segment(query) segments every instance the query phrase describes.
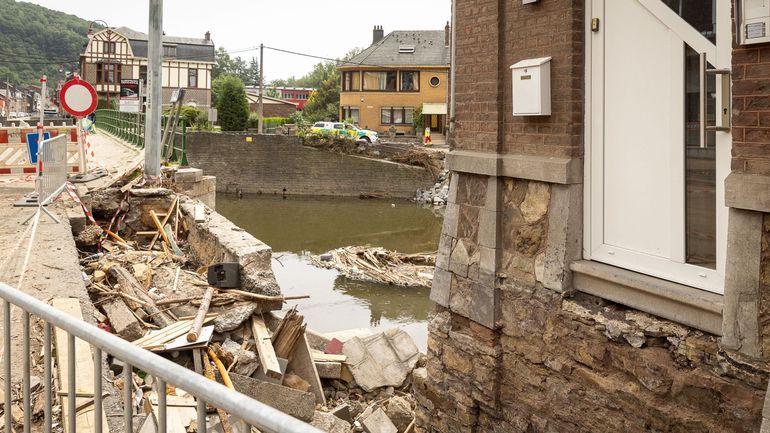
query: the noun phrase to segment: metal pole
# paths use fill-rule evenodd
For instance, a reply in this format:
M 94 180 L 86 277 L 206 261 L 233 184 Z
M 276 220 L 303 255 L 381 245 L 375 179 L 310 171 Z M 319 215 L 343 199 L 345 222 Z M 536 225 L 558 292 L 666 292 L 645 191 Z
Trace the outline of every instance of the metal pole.
M 3 303 L 3 325 L 4 330 L 3 347 L 3 363 L 4 397 L 4 408 L 9 408 L 4 411 L 4 418 L 5 432 L 12 432 L 12 418 L 11 413 L 12 395 L 11 382 L 12 378 L 11 373 L 11 304 L 7 299 Z
M 162 26 L 162 20 L 163 0 L 150 0 L 149 19 L 148 73 L 149 86 L 145 138 L 145 149 L 144 153 L 145 159 L 144 172 L 145 180 L 154 184 L 160 179 L 161 147 L 161 109 L 162 105 L 161 86 Z
M 258 116 L 258 134 L 263 134 L 263 95 L 265 90 L 264 87 L 264 63 L 263 59 L 264 45 L 260 43 L 260 61 L 259 66 L 260 70 L 259 87 L 259 93 Z
M 45 322 L 44 327 L 44 382 L 44 433 L 51 433 L 52 427 L 52 410 L 53 406 L 52 401 L 52 349 L 52 326 L 47 322 Z
M 38 132 L 37 155 L 37 161 L 38 175 L 35 182 L 35 188 L 38 198 L 42 192 L 42 181 L 43 171 L 42 154 L 41 150 L 44 139 L 44 103 L 41 102 L 39 110 L 39 121 L 37 126 Z M 46 75 L 43 75 L 40 80 L 41 84 L 41 98 L 47 91 L 46 84 L 47 80 Z

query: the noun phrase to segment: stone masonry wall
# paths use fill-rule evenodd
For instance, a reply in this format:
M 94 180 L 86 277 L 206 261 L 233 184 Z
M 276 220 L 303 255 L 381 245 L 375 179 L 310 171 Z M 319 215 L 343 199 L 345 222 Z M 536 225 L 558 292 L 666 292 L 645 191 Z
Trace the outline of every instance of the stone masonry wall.
M 217 191 L 233 192 L 239 189 L 245 193 L 286 194 L 342 196 L 356 196 L 374 193 L 397 198 L 412 198 L 418 188 L 424 189 L 435 184 L 431 174 L 423 168 L 356 156 L 338 154 L 302 146 L 298 138 L 286 136 L 203 133 L 190 133 L 187 140 L 187 155 L 190 166 L 203 169 L 205 173 L 217 176 Z
M 724 350 L 717 337 L 584 294 L 549 289 L 549 259 L 556 244 L 564 244 L 554 227 L 563 224 L 561 186 L 517 179 L 503 179 L 500 190 L 501 200 L 498 266 L 494 276 L 494 296 L 499 310 L 492 328 L 472 319 L 479 294 L 487 290 L 483 276 L 483 220 L 484 205 L 489 202 L 490 180 L 485 176 L 453 174 L 448 213 L 457 208 L 456 220 L 446 217 L 436 276 L 450 279 L 448 302 L 439 307 L 429 327 L 427 370 L 418 372 L 414 387 L 420 404 L 418 432 L 756 432 L 759 428 L 767 378 L 767 365 Z M 765 237 L 765 270 L 769 263 Z M 435 285 L 431 296 L 439 295 Z

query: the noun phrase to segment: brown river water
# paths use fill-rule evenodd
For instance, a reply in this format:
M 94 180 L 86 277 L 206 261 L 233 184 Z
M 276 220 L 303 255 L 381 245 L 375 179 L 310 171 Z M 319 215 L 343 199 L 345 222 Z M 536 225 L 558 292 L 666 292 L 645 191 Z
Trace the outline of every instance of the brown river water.
M 404 288 L 347 279 L 334 270 L 316 268 L 309 261 L 307 254 L 319 254 L 340 247 L 352 245 L 372 245 L 407 253 L 436 252 L 443 218 L 437 211 L 419 207 L 408 201 L 370 200 L 289 196 L 285 198 L 271 195 L 246 196 L 239 200 L 235 195 L 219 194 L 217 198 L 217 211 L 271 247 L 274 251 L 273 270 L 285 296 L 310 295 L 310 299 L 289 302 L 286 307 L 296 304 L 311 329 L 321 332 L 330 332 L 359 328 L 382 330 L 393 327 L 402 328 L 412 336 L 418 346 L 424 351 L 427 344 L 427 322 L 433 311 L 428 288 Z

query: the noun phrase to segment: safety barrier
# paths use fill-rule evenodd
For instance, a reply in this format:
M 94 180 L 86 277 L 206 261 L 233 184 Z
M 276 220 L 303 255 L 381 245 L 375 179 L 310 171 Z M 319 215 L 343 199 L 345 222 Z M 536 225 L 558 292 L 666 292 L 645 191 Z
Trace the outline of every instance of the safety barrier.
M 4 415 L 5 432 L 13 432 L 12 401 L 12 325 L 20 322 L 22 327 L 21 350 L 23 357 L 21 377 L 21 389 L 24 432 L 32 432 L 31 358 L 37 356 L 38 350 L 32 351 L 30 334 L 31 316 L 36 316 L 43 321 L 42 349 L 44 358 L 44 371 L 42 379 L 44 405 L 44 433 L 52 433 L 53 418 L 52 356 L 53 352 L 52 335 L 56 326 L 56 350 L 68 353 L 66 365 L 57 365 L 62 388 L 59 394 L 66 398 L 66 405 L 62 405 L 61 411 L 66 433 L 77 433 L 78 424 L 87 420 L 89 431 L 102 433 L 103 428 L 102 354 L 109 354 L 123 362 L 123 400 L 125 432 L 133 432 L 133 402 L 134 396 L 133 373 L 135 368 L 155 377 L 158 390 L 166 390 L 166 385 L 172 385 L 193 395 L 197 401 L 197 433 L 206 433 L 206 403 L 222 409 L 231 416 L 247 424 L 246 433 L 254 426 L 262 431 L 276 433 L 322 433 L 320 430 L 249 397 L 227 388 L 207 378 L 74 317 L 3 283 L 0 283 L 0 297 L 3 301 L 3 329 Z M 77 387 L 76 360 L 83 358 L 75 355 L 88 351 L 89 345 L 93 352 L 93 390 L 89 379 L 86 390 Z M 166 392 L 158 392 L 158 433 L 167 433 Z M 20 320 L 12 320 L 13 306 L 21 310 Z M 85 409 L 93 414 L 86 420 L 79 417 Z M 86 406 L 83 396 L 84 390 L 90 399 Z
M 43 173 L 41 177 L 41 183 L 40 200 L 43 201 L 47 200 L 55 194 L 60 192 L 68 177 L 67 168 L 67 143 L 65 135 L 60 135 L 43 141 L 41 144 L 40 156 L 43 163 Z
M 37 130 L 32 127 L 10 127 L 0 127 L 0 174 L 36 174 L 35 156 L 31 157 L 28 146 L 27 139 L 28 134 L 37 134 Z M 67 171 L 71 173 L 80 172 L 79 161 L 79 154 L 77 126 L 55 126 L 51 125 L 44 128 L 44 133 L 48 133 L 51 138 L 62 135 L 67 137 Z
M 123 112 L 116 110 L 101 109 L 95 111 L 95 126 L 100 129 L 126 142 L 139 147 L 144 147 L 145 123 L 146 117 L 144 113 L 139 113 Z M 171 135 L 171 139 L 166 147 L 171 146 L 173 149 L 170 160 L 178 163 L 181 165 L 187 165 L 186 150 L 186 144 L 187 140 L 185 119 L 180 118 L 176 128 Z M 165 128 L 166 124 L 169 120 L 171 116 L 162 116 L 162 128 Z M 168 148 L 162 149 L 162 156 L 167 154 Z

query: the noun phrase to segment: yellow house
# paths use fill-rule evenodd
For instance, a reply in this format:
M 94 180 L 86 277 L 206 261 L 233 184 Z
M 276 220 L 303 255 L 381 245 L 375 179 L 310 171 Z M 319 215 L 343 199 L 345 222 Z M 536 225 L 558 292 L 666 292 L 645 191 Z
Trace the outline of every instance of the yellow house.
M 356 56 L 339 67 L 341 78 L 340 119 L 350 119 L 363 128 L 385 133 L 393 126 L 398 133 L 414 134 L 413 119 L 414 110 L 422 105 L 425 127 L 430 127 L 432 132 L 443 133 L 447 123 L 447 101 L 450 60 L 449 39 L 449 25 L 442 31 L 394 31 L 384 37 L 382 27 L 376 26 L 373 33 L 373 44 Z

